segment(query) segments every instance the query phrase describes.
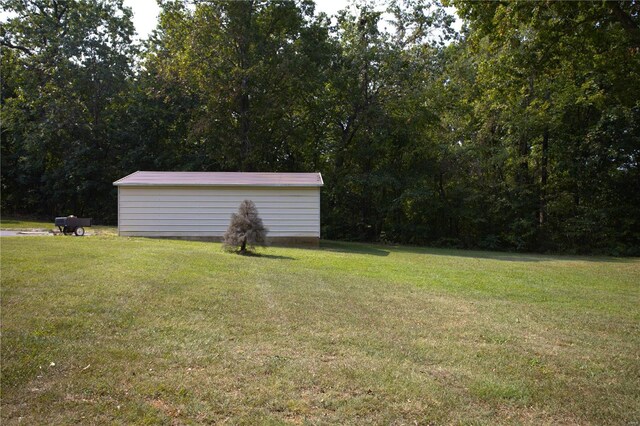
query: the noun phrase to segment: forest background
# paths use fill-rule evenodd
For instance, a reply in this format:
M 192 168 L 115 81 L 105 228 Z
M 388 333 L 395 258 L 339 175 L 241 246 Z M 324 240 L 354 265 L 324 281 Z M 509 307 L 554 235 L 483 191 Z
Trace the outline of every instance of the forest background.
M 136 170 L 322 172 L 325 183 L 322 193 L 322 238 L 502 250 L 640 255 L 640 1 L 563 2 L 545 1 L 494 2 L 406 0 L 354 3 L 334 16 L 316 12 L 313 1 L 160 1 L 158 26 L 145 41 L 136 42 L 131 10 L 120 0 L 4 0 L 1 12 L 5 18 L 0 28 L 1 64 L 1 214 L 26 214 L 49 217 L 71 213 L 105 223 L 116 223 L 117 192 L 111 182 Z M 453 30 L 456 19 L 463 21 L 460 31 Z M 458 19 L 447 12 L 454 6 Z

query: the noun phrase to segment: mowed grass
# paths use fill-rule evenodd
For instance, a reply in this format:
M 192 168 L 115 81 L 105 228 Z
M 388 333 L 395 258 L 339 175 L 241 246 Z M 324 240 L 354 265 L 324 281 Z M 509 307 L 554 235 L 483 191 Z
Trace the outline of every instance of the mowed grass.
M 2 237 L 1 242 L 2 348 L 2 424 L 128 424 L 192 424 L 211 423 L 256 424 L 632 424 L 640 420 L 640 259 L 561 257 L 381 246 L 327 242 L 318 250 L 269 247 L 260 257 L 243 257 L 222 252 L 219 244 L 196 242 L 95 236 L 91 237 Z

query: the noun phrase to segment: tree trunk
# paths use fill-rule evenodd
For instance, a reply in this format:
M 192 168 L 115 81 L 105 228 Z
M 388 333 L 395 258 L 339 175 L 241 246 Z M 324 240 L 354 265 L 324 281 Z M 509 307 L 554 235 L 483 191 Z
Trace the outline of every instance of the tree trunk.
M 250 138 L 251 123 L 250 110 L 250 70 L 252 61 L 250 55 L 252 24 L 253 2 L 244 2 L 241 15 L 242 25 L 242 32 L 239 34 L 237 42 L 238 54 L 238 61 L 242 77 L 240 81 L 238 96 L 239 132 L 239 136 L 241 147 L 241 158 L 239 164 L 242 171 L 253 171 L 254 167 L 252 159 L 252 146 Z
M 240 129 L 242 148 L 242 153 L 243 157 L 241 163 L 242 171 L 249 171 L 253 170 L 251 158 L 251 144 L 249 132 L 250 132 L 250 119 L 249 115 L 250 107 L 250 101 L 248 91 L 248 77 L 244 76 L 242 80 L 241 87 L 240 110 Z
M 528 121 L 521 131 L 518 146 L 519 162 L 516 179 L 521 188 L 529 184 L 530 182 L 528 159 L 529 155 L 529 140 L 530 124 Z M 528 114 L 528 109 L 534 97 L 535 79 L 535 72 L 532 71 L 531 75 L 529 77 L 528 86 L 528 93 L 523 100 L 523 113 Z
M 247 250 L 246 251 L 246 246 L 247 240 L 246 235 L 244 238 L 243 236 L 242 246 L 241 244 L 240 252 L 241 254 L 245 254 Z
M 548 127 L 545 127 L 543 135 L 542 144 L 541 172 L 541 178 L 539 206 L 539 225 L 543 225 L 546 219 L 546 189 L 548 177 L 548 155 L 549 135 L 549 131 Z

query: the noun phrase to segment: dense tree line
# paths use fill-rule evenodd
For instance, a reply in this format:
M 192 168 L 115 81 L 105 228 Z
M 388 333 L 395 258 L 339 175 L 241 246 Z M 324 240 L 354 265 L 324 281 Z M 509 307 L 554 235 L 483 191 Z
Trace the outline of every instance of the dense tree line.
M 392 0 L 384 4 L 356 3 L 333 17 L 315 13 L 313 1 L 162 1 L 158 27 L 143 45 L 134 44 L 131 11 L 118 0 L 8 0 L 2 3 L 6 17 L 0 31 L 2 88 L 1 101 L 2 214 L 23 213 L 51 216 L 72 212 L 108 223 L 116 219 L 116 193 L 110 182 L 136 170 L 273 171 L 321 171 L 326 181 L 322 196 L 322 235 L 326 238 L 515 250 L 640 254 L 640 1 L 572 2 L 481 2 L 450 0 L 463 22 L 461 32 L 452 30 L 454 19 L 443 5 L 425 0 Z

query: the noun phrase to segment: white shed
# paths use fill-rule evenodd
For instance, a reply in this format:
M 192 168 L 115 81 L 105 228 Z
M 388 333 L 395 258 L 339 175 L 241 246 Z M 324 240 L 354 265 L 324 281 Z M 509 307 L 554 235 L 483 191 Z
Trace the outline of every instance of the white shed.
M 269 230 L 268 238 L 270 242 L 318 245 L 320 235 L 320 188 L 324 185 L 320 173 L 245 173 L 223 172 L 172 172 L 138 171 L 113 183 L 118 189 L 118 231 L 121 236 L 165 237 L 191 239 L 219 240 L 226 230 L 232 213 L 236 212 L 241 202 L 246 199 L 254 202 L 265 225 Z

